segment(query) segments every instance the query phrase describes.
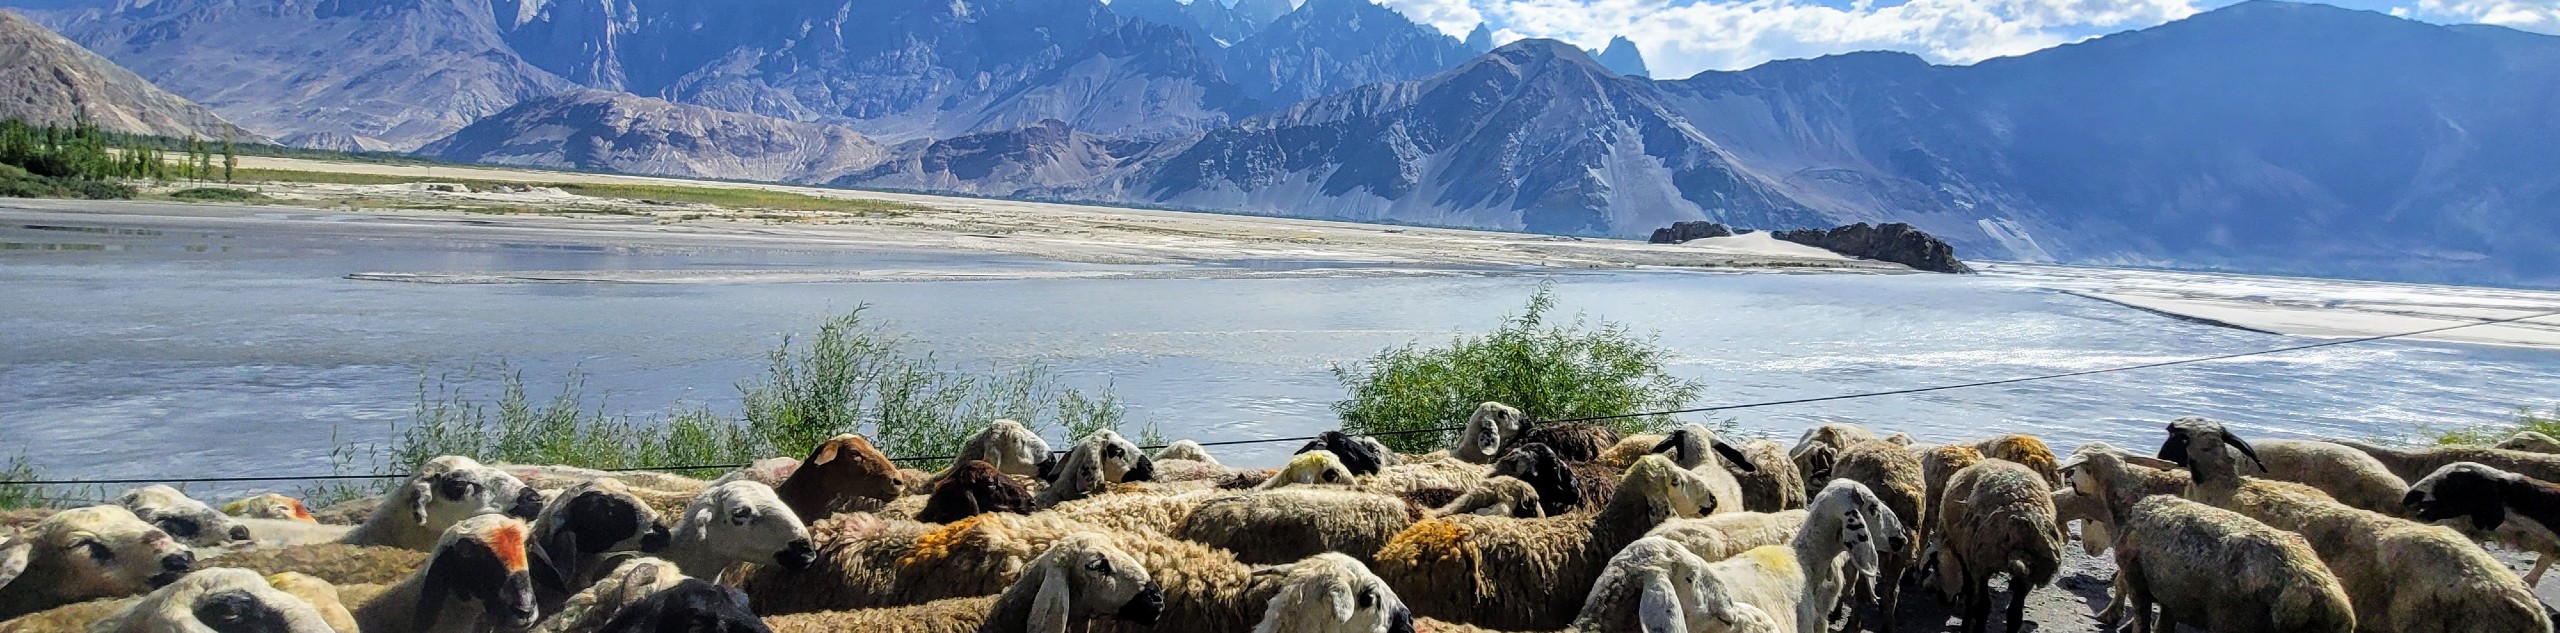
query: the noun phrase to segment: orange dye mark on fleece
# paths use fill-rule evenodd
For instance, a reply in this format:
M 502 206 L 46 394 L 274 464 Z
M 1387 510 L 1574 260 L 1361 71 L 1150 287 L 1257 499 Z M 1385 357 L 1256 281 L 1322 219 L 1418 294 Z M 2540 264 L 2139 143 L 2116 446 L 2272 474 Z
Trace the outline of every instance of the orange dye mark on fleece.
M 527 568 L 525 548 L 526 538 L 525 528 L 521 523 L 509 522 L 491 530 L 487 537 L 488 544 L 494 551 L 504 566 L 511 571 L 521 571 Z

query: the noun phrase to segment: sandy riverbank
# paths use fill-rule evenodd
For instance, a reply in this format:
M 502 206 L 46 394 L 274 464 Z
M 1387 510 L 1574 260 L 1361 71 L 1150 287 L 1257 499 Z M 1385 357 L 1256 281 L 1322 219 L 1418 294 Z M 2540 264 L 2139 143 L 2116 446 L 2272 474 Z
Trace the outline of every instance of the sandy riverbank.
M 2009 277 L 2020 282 L 2162 315 L 2225 327 L 2302 337 L 2341 339 L 2400 334 L 2499 319 L 2513 319 L 2560 310 L 2560 292 L 2260 276 L 2001 264 L 1984 265 L 1985 273 Z M 2560 315 L 2515 322 L 2461 328 L 2408 337 L 2417 340 L 2560 350 Z
M 432 207 L 440 203 L 464 210 L 475 204 L 606 208 L 617 217 L 547 218 L 526 214 L 469 214 L 476 224 L 582 230 L 815 245 L 858 245 L 1005 253 L 1068 262 L 1110 264 L 1289 262 L 1334 266 L 1596 269 L 1654 267 L 1910 272 L 1901 265 L 1756 244 L 1658 245 L 1632 241 L 1280 218 L 842 190 L 783 185 L 473 167 L 368 164 L 244 156 L 243 168 L 359 174 L 436 180 L 677 186 L 768 191 L 831 198 L 886 201 L 911 206 L 891 213 L 799 212 L 780 214 L 697 205 L 644 205 L 538 190 L 523 192 L 450 192 L 401 185 L 263 184 L 258 189 L 283 203 L 330 209 L 350 198 L 393 199 L 406 209 L 361 211 L 434 221 L 451 219 Z

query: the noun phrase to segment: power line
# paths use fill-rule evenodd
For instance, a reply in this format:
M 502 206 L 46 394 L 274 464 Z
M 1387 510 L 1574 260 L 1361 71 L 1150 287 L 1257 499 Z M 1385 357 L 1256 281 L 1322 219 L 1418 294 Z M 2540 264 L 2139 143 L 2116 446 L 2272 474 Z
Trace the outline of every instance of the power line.
M 2511 323 L 2560 316 L 2560 309 L 2519 317 L 2489 319 L 2420 330 L 2194 358 L 2003 379 L 1881 391 L 1647 412 L 1532 421 L 1533 424 L 1584 422 L 1693 413 L 1718 412 L 1923 393 L 2013 384 L 2195 364 L 2285 353 L 2423 335 L 2473 327 Z M 229 483 L 406 479 L 410 473 L 365 475 L 259 476 L 182 478 L 133 478 L 0 482 L 13 485 L 96 485 L 161 483 Z M 610 472 L 740 469 L 749 463 L 670 466 L 621 467 L 589 469 Z M 1313 441 L 1318 436 L 1302 436 L 1201 442 L 1203 447 Z M 1361 435 L 1373 437 L 1445 432 L 1463 429 L 1455 426 L 1366 433 Z M 893 462 L 949 461 L 956 455 L 892 457 Z M 1152 450 L 1163 446 L 1145 446 Z

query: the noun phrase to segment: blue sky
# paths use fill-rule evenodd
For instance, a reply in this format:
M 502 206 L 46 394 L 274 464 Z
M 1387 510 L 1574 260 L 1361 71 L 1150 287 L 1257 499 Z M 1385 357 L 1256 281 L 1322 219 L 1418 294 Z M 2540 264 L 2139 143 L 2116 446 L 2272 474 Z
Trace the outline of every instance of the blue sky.
M 1684 77 L 1699 71 L 1744 68 L 1773 59 L 1801 58 L 1860 50 L 1894 50 L 1914 53 L 1938 63 L 1967 63 L 1991 57 L 2014 55 L 2110 33 L 2149 27 L 2230 4 L 2236 0 L 1376 0 L 1451 34 L 1462 36 L 1480 22 L 1493 26 L 1500 42 L 1527 37 L 1554 38 L 1597 49 L 1613 35 L 1625 35 L 1637 43 L 1657 77 Z M 2330 4 L 2440 23 L 2486 23 L 2560 35 L 2560 0 L 2325 0 Z

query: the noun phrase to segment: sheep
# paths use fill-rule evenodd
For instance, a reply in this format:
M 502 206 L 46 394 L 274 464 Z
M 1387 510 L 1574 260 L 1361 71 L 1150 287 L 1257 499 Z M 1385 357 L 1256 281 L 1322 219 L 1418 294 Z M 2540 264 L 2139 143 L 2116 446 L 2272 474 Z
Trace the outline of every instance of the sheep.
M 2519 432 L 2495 445 L 2497 449 L 2549 454 L 2560 454 L 2560 439 L 2537 431 L 2526 430 Z
M 594 630 L 607 632 L 676 631 L 716 631 L 726 633 L 770 633 L 763 622 L 757 619 L 744 594 L 738 589 L 692 578 L 683 578 L 672 587 L 652 593 L 616 613 L 613 618 Z
M 2460 462 L 2447 465 L 2419 481 L 2405 494 L 2404 505 L 2421 521 L 2440 522 L 2467 518 L 2468 528 L 2494 534 L 2524 549 L 2541 553 L 2541 558 L 2522 580 L 2528 586 L 2536 586 L 2560 546 L 2560 535 L 2555 535 L 2552 526 L 2560 525 L 2560 486 L 2474 463 Z
M 1668 518 L 1701 516 L 1713 510 L 1714 500 L 1702 478 L 1658 455 L 1642 458 L 1623 475 L 1620 494 L 1597 512 L 1533 519 L 1463 515 L 1423 519 L 1397 535 L 1376 553 L 1380 574 L 1403 595 L 1420 597 L 1413 606 L 1418 614 L 1500 628 L 1556 628 L 1586 594 L 1609 556 Z
M 196 557 L 180 542 L 120 506 L 95 506 L 58 512 L 14 537 L 0 539 L 0 620 L 80 601 L 140 594 L 169 584 L 191 571 Z
M 1167 602 L 1163 587 L 1154 582 L 1143 564 L 1114 545 L 1110 536 L 1088 532 L 1069 535 L 1035 558 L 1003 594 L 992 597 L 953 598 L 917 605 L 863 610 L 819 612 L 777 616 L 768 621 L 775 633 L 810 633 L 844 631 L 927 633 L 1023 632 L 1060 633 L 1083 630 L 1097 617 L 1144 625 L 1155 625 Z
M 1820 425 L 1808 430 L 1789 452 L 1790 461 L 1795 464 L 1805 486 L 1807 499 L 1816 495 L 1833 479 L 1832 468 L 1840 452 L 1857 443 L 1878 439 L 1871 431 L 1855 425 L 1833 423 Z
M 248 568 L 267 574 L 290 573 L 304 574 L 338 585 L 375 585 L 396 583 L 427 562 L 428 552 L 402 548 L 348 545 L 337 543 L 315 543 L 227 552 L 203 561 L 209 566 Z
M 1296 485 L 1332 484 L 1337 485 L 1349 485 L 1355 481 L 1355 471 L 1330 450 L 1315 450 L 1297 454 L 1277 473 L 1255 488 L 1267 490 Z M 1374 455 L 1370 459 L 1374 464 Z
M 1157 461 L 1176 460 L 1196 461 L 1211 464 L 1219 464 L 1219 461 L 1209 454 L 1205 447 L 1195 440 L 1185 439 L 1170 442 L 1151 456 Z
M 368 633 L 470 632 L 486 626 L 507 630 L 521 630 L 534 624 L 538 613 L 530 561 L 539 559 L 538 545 L 531 544 L 529 527 L 520 520 L 495 513 L 470 517 L 453 525 L 441 537 L 426 565 L 352 610 L 360 630 Z
M 786 480 L 772 489 L 797 517 L 823 518 L 840 511 L 873 511 L 903 495 L 905 481 L 895 464 L 877 450 L 862 435 L 840 434 L 818 444 Z
M 915 520 L 931 523 L 949 523 L 985 512 L 1002 512 L 1025 513 L 1033 510 L 1032 495 L 1024 486 L 988 462 L 973 459 L 957 462 L 937 484 L 918 512 L 914 514 Z
M 956 454 L 954 464 L 977 459 L 995 467 L 997 471 L 1008 475 L 1033 476 L 1038 473 L 1037 464 L 1052 453 L 1047 441 L 1016 420 L 998 419 L 989 423 L 987 427 L 969 438 Z
M 1526 482 L 1513 477 L 1495 476 L 1481 481 L 1473 488 L 1450 503 L 1431 510 L 1430 516 L 1446 516 L 1458 514 L 1470 514 L 1524 518 L 1537 518 L 1546 516 L 1535 488 Z
M 2412 484 L 2446 465 L 2457 462 L 2473 462 L 2542 481 L 2560 481 L 2560 455 L 2470 446 L 2439 446 L 2416 449 L 2396 449 L 2348 440 L 2330 440 L 2336 444 L 2346 446 L 2368 454 L 2383 464 L 2391 473 Z
M 1103 452 L 1108 448 L 1117 448 L 1091 442 L 1082 442 L 1070 448 L 1065 458 L 1058 460 L 1059 464 L 1046 468 L 1044 474 L 1049 479 L 1048 486 L 1035 495 L 1033 507 L 1044 509 L 1106 492 L 1110 482 L 1105 473 Z
M 1966 467 L 1950 481 L 1939 509 L 1932 511 L 1942 536 L 1937 552 L 1940 591 L 1945 595 L 1962 597 L 1964 626 L 1969 631 L 1985 631 L 1991 605 L 1989 582 L 1994 574 L 2006 575 L 2012 600 L 2008 609 L 2006 631 L 2021 631 L 2027 598 L 2033 590 L 2051 584 L 2061 565 L 2068 536 L 2059 525 L 2045 473 L 2010 461 L 1993 459 Z
M 1520 431 L 1518 435 L 1506 442 L 1505 446 L 1519 446 L 1532 443 L 1545 444 L 1570 461 L 1577 463 L 1594 462 L 1611 446 L 1620 441 L 1619 433 L 1611 427 L 1582 422 L 1565 422 L 1532 425 Z
M 818 555 L 806 526 L 788 504 L 784 503 L 773 489 L 752 481 L 734 481 L 705 490 L 686 509 L 670 532 L 669 542 L 659 555 L 689 575 L 714 579 L 729 566 L 742 563 L 773 564 L 792 571 L 808 569 Z
M 1373 475 L 1396 460 L 1395 454 L 1373 438 L 1354 436 L 1338 431 L 1325 431 L 1296 452 L 1302 454 L 1317 451 L 1326 451 L 1334 455 L 1355 475 Z
M 2342 503 L 2359 509 L 2395 516 L 2405 515 L 2400 500 L 2408 485 L 2372 456 L 2346 446 L 2326 441 L 2267 440 L 2252 443 L 2257 452 L 2257 466 L 2241 465 L 2243 472 L 2255 468 L 2259 478 L 2300 483 L 2317 488 Z
M 794 473 L 800 465 L 800 459 L 786 456 L 780 456 L 756 460 L 746 465 L 705 483 L 706 488 L 740 480 L 756 481 L 771 487 L 778 487 Z
M 1485 402 L 1478 405 L 1461 431 L 1451 452 L 1452 456 L 1462 461 L 1477 464 L 1490 464 L 1502 455 L 1505 443 L 1523 431 L 1528 419 L 1520 410 L 1498 402 Z
M 1683 546 L 1696 555 L 1711 562 L 1724 560 L 1756 548 L 1790 543 L 1806 522 L 1808 514 L 1804 508 L 1774 513 L 1747 512 L 1722 514 L 1696 519 L 1672 519 L 1655 528 L 1646 536 L 1664 538 Z
M 1342 554 L 1321 554 L 1256 575 L 1261 579 L 1275 578 L 1279 587 L 1267 601 L 1251 633 L 1413 633 L 1416 627 L 1413 615 L 1393 589 L 1360 562 Z
M 2172 422 L 2160 458 L 2187 466 L 2193 481 L 2186 498 L 2232 511 L 2303 536 L 2324 563 L 2336 572 L 2355 610 L 2356 621 L 2373 631 L 2549 632 L 2552 623 L 2538 601 L 2515 574 L 2459 534 L 2445 527 L 2420 525 L 2340 504 L 2308 488 L 2240 478 L 2233 450 L 2254 456 L 2255 449 L 2215 421 L 2190 417 Z
M 1490 465 L 1467 462 L 1451 456 L 1409 459 L 1398 465 L 1386 467 L 1374 476 L 1359 477 L 1357 484 L 1360 488 L 1409 500 L 1426 507 L 1440 506 L 1472 489 L 1475 482 L 1490 475 Z
M 2354 632 L 2360 623 L 2339 578 L 2319 560 L 2304 537 L 2279 530 L 2242 515 L 2175 496 L 2157 495 L 2142 498 L 2121 516 L 2122 529 L 2114 548 L 2119 577 L 2117 585 L 2136 631 L 2171 631 L 2181 623 L 2211 631 L 2263 631 L 2271 633 Z M 2161 623 L 2152 626 L 2152 607 L 2159 606 Z
M 271 587 L 299 599 L 314 608 L 328 628 L 339 633 L 356 633 L 358 629 L 351 612 L 345 605 L 339 589 L 333 584 L 315 577 L 288 572 L 264 576 L 264 580 Z
M 1614 469 L 1622 470 L 1644 455 L 1653 454 L 1663 441 L 1668 438 L 1668 434 L 1650 433 L 1642 433 L 1623 437 L 1619 442 L 1604 450 L 1593 462 Z
M 2015 463 L 2029 468 L 2045 479 L 2048 487 L 2061 486 L 2057 455 L 2043 442 L 2034 436 L 2021 434 L 2006 434 L 1980 441 L 1970 446 L 1986 457 Z
M 1888 546 L 1898 549 L 1907 544 L 1908 535 L 1873 493 L 1855 481 L 1837 480 L 1829 484 L 1807 504 L 1801 528 L 1791 535 L 1787 544 L 1755 547 L 1721 561 L 1708 563 L 1701 577 L 1706 587 L 1702 595 L 1713 596 L 1718 603 L 1737 603 L 1753 606 L 1766 621 L 1757 624 L 1756 630 L 1795 631 L 1799 633 L 1829 633 L 1829 615 L 1852 580 L 1876 581 L 1882 549 Z M 1842 566 L 1844 557 L 1857 578 L 1844 578 Z
M 239 518 L 247 518 L 296 521 L 315 524 L 316 520 L 299 499 L 277 493 L 265 493 L 229 502 L 220 508 L 223 513 Z
M 1095 531 L 1094 527 L 1046 513 L 986 513 L 946 525 L 921 524 L 910 521 L 884 521 L 864 514 L 844 514 L 817 522 L 809 528 L 821 554 L 809 570 L 797 572 L 770 568 L 760 569 L 746 578 L 743 587 L 765 615 L 912 605 L 945 598 L 993 595 L 1010 585 L 1021 565 L 1059 539 L 1076 532 Z
M 516 477 L 530 487 L 544 491 L 556 491 L 592 480 L 609 479 L 617 481 L 634 491 L 658 492 L 681 498 L 689 498 L 711 485 L 703 480 L 667 473 L 644 471 L 611 471 L 561 465 L 492 464 L 491 466 Z
M 1239 561 L 1254 564 L 1281 564 L 1325 552 L 1340 552 L 1365 560 L 1420 518 L 1417 509 L 1396 498 L 1359 491 L 1315 486 L 1302 486 L 1209 499 L 1198 504 L 1171 535 L 1233 552 Z
M 211 568 L 194 571 L 145 595 L 122 599 L 80 603 L 0 622 L 0 633 L 53 633 L 65 631 L 93 631 L 99 633 L 225 632 L 246 631 L 281 633 L 352 633 L 355 628 L 336 629 L 318 609 L 298 596 L 281 590 L 250 570 Z
M 2058 524 L 2081 521 L 2080 540 L 2084 552 L 2093 557 L 2111 548 L 2133 506 L 2144 498 L 2163 495 L 2179 496 L 2191 485 L 2185 472 L 2172 463 L 2151 457 L 2131 454 L 2102 442 L 2093 442 L 2075 450 L 2072 457 L 2058 468 L 2067 485 L 2053 494 Z M 2125 593 L 2120 583 L 2099 615 L 2100 621 L 2119 622 L 2125 606 Z
M 1741 450 L 1726 443 L 1711 430 L 1700 424 L 1687 424 L 1669 434 L 1655 449 L 1656 454 L 1667 454 L 1676 465 L 1695 471 L 1707 480 L 1717 499 L 1719 512 L 1745 512 L 1744 494 L 1733 471 L 1752 472 L 1758 469 Z
M 1509 453 L 1496 462 L 1488 477 L 1512 477 L 1528 483 L 1538 492 L 1542 513 L 1548 516 L 1559 516 L 1579 508 L 1599 507 L 1605 503 L 1605 497 L 1614 494 L 1613 479 L 1607 484 L 1594 483 L 1581 469 L 1572 468 L 1561 456 L 1542 444 L 1529 444 Z
M 365 521 L 338 542 L 345 544 L 386 546 L 425 551 L 437 544 L 446 530 L 467 517 L 498 511 L 528 521 L 537 515 L 543 503 L 540 493 L 503 471 L 482 465 L 467 457 L 445 456 L 431 459 L 371 511 Z
M 1920 453 L 1921 468 L 1924 485 L 1922 514 L 1933 517 L 1940 516 L 1940 506 L 1948 485 L 1957 472 L 1988 459 L 1979 450 L 1971 446 L 1947 445 L 1925 449 Z M 1922 544 L 1924 552 L 1936 543 L 1933 533 L 1937 522 L 1931 521 L 1915 525 L 1916 542 Z M 1931 561 L 1923 560 L 1924 567 Z
M 1737 465 L 1729 465 L 1743 493 L 1743 510 L 1754 512 L 1777 512 L 1804 508 L 1808 495 L 1804 478 L 1782 444 L 1767 440 L 1752 440 L 1740 445 L 1745 457 L 1742 463 L 1749 463 L 1753 468 L 1744 471 Z
M 593 479 L 564 489 L 541 511 L 533 524 L 533 539 L 548 556 L 549 570 L 536 570 L 552 574 L 561 586 L 546 583 L 537 588 L 537 597 L 545 613 L 553 612 L 573 593 L 583 588 L 582 575 L 594 572 L 607 554 L 625 551 L 659 552 L 671 545 L 672 533 L 649 505 L 629 491 L 629 487 L 614 479 Z
M 117 497 L 115 504 L 132 511 L 136 516 L 189 545 L 200 547 L 214 547 L 244 543 L 252 539 L 249 529 L 232 518 L 168 485 L 151 485 L 128 490 Z
M 1922 502 L 1925 484 L 1918 456 L 1901 445 L 1880 441 L 1870 441 L 1852 445 L 1839 452 L 1832 469 L 1832 477 L 1860 482 L 1886 505 L 1901 526 L 1921 525 L 1930 519 Z M 1885 619 L 1878 628 L 1884 633 L 1892 633 L 1893 613 L 1897 615 L 1902 574 L 1917 562 L 1917 548 L 1898 548 L 1885 553 L 1881 563 L 1880 581 L 1871 588 L 1877 592 L 1873 597 Z
M 1101 429 L 1093 432 L 1077 442 L 1075 446 L 1092 446 L 1098 449 L 1097 462 L 1105 483 L 1119 483 L 1152 480 L 1154 467 L 1152 458 L 1142 451 L 1140 447 L 1111 429 Z M 1072 446 L 1068 452 L 1054 453 L 1038 465 L 1038 478 L 1055 484 L 1061 472 L 1059 468 L 1067 457 L 1072 457 L 1074 452 Z

